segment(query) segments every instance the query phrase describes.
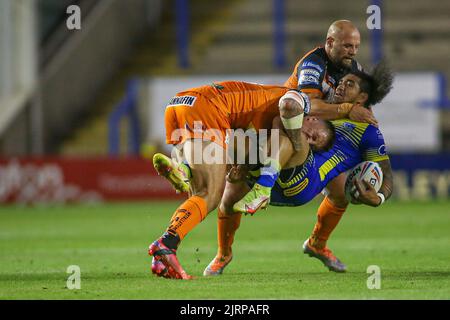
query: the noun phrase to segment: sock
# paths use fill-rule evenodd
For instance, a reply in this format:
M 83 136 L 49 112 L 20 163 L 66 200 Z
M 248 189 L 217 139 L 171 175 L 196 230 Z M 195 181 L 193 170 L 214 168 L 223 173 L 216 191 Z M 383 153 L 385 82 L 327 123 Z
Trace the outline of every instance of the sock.
M 179 239 L 177 244 L 198 224 L 206 217 L 207 213 L 207 206 L 206 201 L 202 198 L 198 196 L 192 196 L 179 206 L 172 217 L 169 227 L 166 231 L 171 237 L 167 236 L 164 238 L 167 238 L 166 243 L 173 244 L 173 237 L 178 237 Z M 172 249 L 177 249 L 169 247 L 164 241 L 163 243 L 167 246 Z
M 242 215 L 241 213 L 236 213 L 232 215 L 228 215 L 224 214 L 218 208 L 218 233 L 217 231 L 218 237 L 218 256 L 229 256 L 232 252 L 232 245 L 234 241 L 234 237 L 235 233 L 239 227 Z
M 180 239 L 178 235 L 176 234 L 172 234 L 168 232 L 166 232 L 162 235 L 161 240 L 161 242 L 167 247 L 170 249 L 175 250 L 176 250 L 180 242 Z
M 326 245 L 327 240 L 328 240 L 330 235 L 335 228 L 339 222 L 346 209 L 347 208 L 339 208 L 333 205 L 331 201 L 326 197 L 325 197 L 318 209 L 317 215 L 318 219 L 313 230 L 313 232 L 309 239 L 309 243 L 314 247 L 319 249 L 323 249 Z
M 190 179 L 192 178 L 192 172 L 190 167 L 187 161 L 184 161 L 180 163 L 180 168 L 185 172 L 186 176 Z
M 272 188 L 274 185 L 279 175 L 281 168 L 279 163 L 276 159 L 268 158 L 264 164 L 264 165 L 260 170 L 260 175 L 256 182 L 257 183 L 263 186 Z

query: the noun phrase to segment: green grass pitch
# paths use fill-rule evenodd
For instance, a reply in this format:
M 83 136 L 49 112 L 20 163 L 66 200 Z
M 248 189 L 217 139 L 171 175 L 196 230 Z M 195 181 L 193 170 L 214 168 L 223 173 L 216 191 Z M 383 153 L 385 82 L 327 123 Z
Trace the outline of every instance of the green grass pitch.
M 4 206 L 0 208 L 0 299 L 450 299 L 450 201 L 400 203 L 391 201 L 376 209 L 363 206 L 352 206 L 342 219 L 329 242 L 330 247 L 340 259 L 348 265 L 348 272 L 344 274 L 330 273 L 320 262 L 301 253 L 300 246 L 310 233 L 314 224 L 318 201 L 305 206 L 294 208 L 271 207 L 252 217 L 244 216 L 234 244 L 234 260 L 220 277 L 208 278 L 202 277 L 202 271 L 216 253 L 216 212 L 212 213 L 185 238 L 178 251 L 178 256 L 185 269 L 197 278 L 192 281 L 167 280 L 153 276 L 150 271 L 150 258 L 147 254 L 148 244 L 162 234 L 178 202 L 155 202 L 94 205 L 75 205 L 63 207 L 36 207 Z M 81 270 L 81 290 L 66 289 L 68 265 L 78 265 Z M 367 284 L 369 265 L 378 265 L 381 270 L 381 288 L 369 290 Z

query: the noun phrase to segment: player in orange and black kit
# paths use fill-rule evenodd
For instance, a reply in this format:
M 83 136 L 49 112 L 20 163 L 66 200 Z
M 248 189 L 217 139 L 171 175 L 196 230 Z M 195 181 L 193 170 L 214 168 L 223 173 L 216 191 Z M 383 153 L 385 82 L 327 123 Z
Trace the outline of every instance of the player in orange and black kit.
M 333 23 L 328 30 L 325 46 L 317 47 L 310 51 L 301 58 L 295 66 L 293 72 L 284 85 L 290 88 L 295 88 L 308 95 L 310 99 L 318 99 L 321 101 L 316 101 L 317 107 L 308 115 L 319 117 L 323 119 L 332 120 L 338 119 L 342 117 L 337 106 L 329 103 L 333 100 L 334 93 L 340 79 L 351 71 L 362 71 L 361 65 L 354 59 L 358 51 L 360 43 L 360 37 L 358 29 L 349 21 L 345 20 L 341 20 Z M 348 116 L 351 120 L 370 123 L 376 125 L 376 120 L 371 112 L 359 105 L 348 106 Z
M 178 191 L 190 191 L 190 196 L 174 213 L 168 227 L 161 237 L 152 243 L 149 248 L 149 254 L 153 256 L 152 271 L 156 275 L 169 278 L 186 279 L 192 278 L 182 268 L 176 256 L 176 251 L 181 240 L 214 209 L 218 206 L 223 193 L 227 167 L 226 152 L 220 152 L 227 148 L 226 137 L 228 129 L 271 129 L 273 119 L 279 115 L 283 118 L 283 96 L 288 95 L 284 100 L 295 100 L 300 104 L 302 109 L 309 110 L 309 100 L 306 95 L 285 87 L 263 85 L 233 81 L 227 81 L 188 90 L 179 93 L 171 99 L 165 110 L 166 142 L 180 147 L 180 152 L 187 164 L 182 163 L 176 164 L 169 158 L 161 154 L 156 154 L 153 159 L 155 168 L 159 173 L 167 178 Z M 311 128 L 313 136 L 308 143 L 319 149 L 331 143 L 323 136 L 333 136 L 332 126 L 319 119 L 320 125 Z M 194 154 L 204 155 L 206 150 L 215 149 L 210 147 L 216 147 L 214 153 L 220 155 L 212 162 L 207 159 L 198 160 Z M 275 161 L 269 160 L 268 166 L 276 166 Z

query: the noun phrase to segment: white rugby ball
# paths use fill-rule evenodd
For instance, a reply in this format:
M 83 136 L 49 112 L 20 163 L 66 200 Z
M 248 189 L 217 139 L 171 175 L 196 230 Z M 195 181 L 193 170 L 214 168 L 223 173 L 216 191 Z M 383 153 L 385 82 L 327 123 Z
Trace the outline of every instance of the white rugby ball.
M 378 193 L 383 181 L 383 173 L 380 166 L 377 162 L 366 161 L 360 163 L 350 170 L 350 172 L 347 177 L 345 185 L 345 196 L 349 202 L 355 203 L 355 199 L 351 196 L 353 192 L 351 191 L 355 189 L 354 182 L 356 180 L 364 180 L 370 183 Z

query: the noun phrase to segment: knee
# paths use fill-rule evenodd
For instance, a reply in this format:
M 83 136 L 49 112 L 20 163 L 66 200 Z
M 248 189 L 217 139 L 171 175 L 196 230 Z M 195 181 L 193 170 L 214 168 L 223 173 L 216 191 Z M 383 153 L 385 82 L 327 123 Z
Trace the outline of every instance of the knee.
M 215 209 L 220 205 L 224 189 L 223 187 L 218 187 L 216 183 L 214 187 L 209 189 L 206 196 L 207 201 L 208 205 L 208 212 L 210 212 Z
M 219 209 L 221 213 L 227 215 L 231 215 L 234 213 L 233 208 L 234 203 L 231 203 L 231 201 L 227 201 L 226 199 L 222 199 L 221 203 L 220 201 Z
M 207 207 L 208 213 L 214 210 L 219 206 L 221 197 L 219 195 L 213 194 L 206 194 L 204 198 L 207 204 Z
M 345 208 L 347 207 L 349 203 L 346 198 L 344 193 L 343 192 L 341 193 L 339 192 L 338 194 L 334 193 L 331 193 L 327 196 L 330 202 L 336 207 L 341 208 Z

